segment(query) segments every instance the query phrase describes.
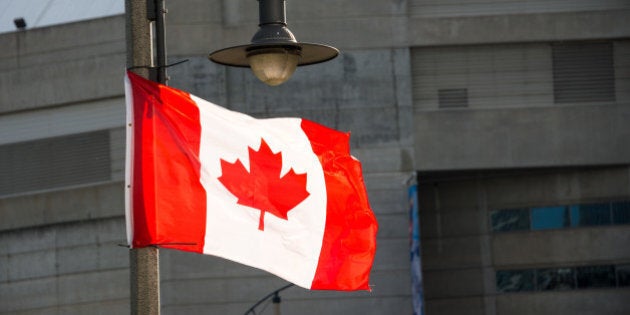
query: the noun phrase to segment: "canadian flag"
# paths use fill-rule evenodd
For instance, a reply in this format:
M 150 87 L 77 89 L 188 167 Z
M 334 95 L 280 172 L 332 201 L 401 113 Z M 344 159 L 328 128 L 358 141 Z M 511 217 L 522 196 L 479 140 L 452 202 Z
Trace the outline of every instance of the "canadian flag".
M 370 208 L 363 179 L 360 162 L 350 155 L 349 135 L 304 119 L 292 118 L 255 119 L 244 114 L 231 111 L 179 90 L 155 83 L 127 71 L 125 80 L 127 111 L 127 161 L 126 176 L 127 190 L 126 211 L 128 240 L 131 247 L 155 246 L 218 256 L 267 271 L 304 288 L 334 290 L 369 290 L 368 279 L 376 248 L 377 222 Z

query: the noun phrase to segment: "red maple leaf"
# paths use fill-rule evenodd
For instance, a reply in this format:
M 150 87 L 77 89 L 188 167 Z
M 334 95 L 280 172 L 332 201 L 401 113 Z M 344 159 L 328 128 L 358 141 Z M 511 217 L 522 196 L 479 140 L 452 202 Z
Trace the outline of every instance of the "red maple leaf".
M 256 151 L 249 147 L 249 156 L 250 168 L 249 172 L 238 158 L 233 164 L 221 159 L 222 174 L 218 179 L 232 194 L 238 198 L 238 204 L 258 209 L 261 213 L 259 219 L 259 230 L 264 230 L 264 214 L 268 212 L 281 219 L 288 220 L 287 213 L 310 195 L 306 188 L 307 174 L 296 174 L 292 168 L 281 178 L 282 156 L 281 152 L 273 153 L 265 141 L 262 138 L 260 148 Z

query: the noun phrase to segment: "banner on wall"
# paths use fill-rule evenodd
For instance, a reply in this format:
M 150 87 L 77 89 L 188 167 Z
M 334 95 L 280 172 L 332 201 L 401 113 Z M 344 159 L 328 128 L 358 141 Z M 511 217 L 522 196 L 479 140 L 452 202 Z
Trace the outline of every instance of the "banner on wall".
M 412 288 L 411 286 L 413 309 L 413 315 L 424 315 L 424 300 L 423 283 L 421 257 L 420 222 L 419 218 L 418 195 L 418 186 L 414 176 L 413 180 L 409 181 L 408 186 L 408 193 L 410 228 L 410 254 L 411 280 Z

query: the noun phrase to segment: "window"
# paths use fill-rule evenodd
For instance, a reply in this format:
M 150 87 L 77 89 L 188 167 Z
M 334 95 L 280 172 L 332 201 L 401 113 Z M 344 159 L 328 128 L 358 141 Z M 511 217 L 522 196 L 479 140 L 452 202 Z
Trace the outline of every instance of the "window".
M 575 288 L 575 281 L 574 270 L 571 268 L 550 268 L 546 269 L 537 269 L 537 286 L 538 290 L 566 290 Z
M 629 286 L 630 286 L 630 265 L 621 265 L 616 268 L 617 272 L 618 286 L 622 287 Z
M 530 291 L 534 291 L 534 270 L 502 270 L 496 272 L 496 276 L 497 290 L 501 292 L 511 292 Z
M 606 101 L 615 101 L 615 79 L 613 61 L 613 42 L 582 42 L 578 43 L 564 43 L 552 45 L 554 96 L 555 103 Z
M 586 226 L 607 225 L 611 225 L 610 203 L 599 203 L 597 204 L 575 205 L 571 206 L 571 226 Z
M 492 229 L 495 231 L 504 231 L 525 230 L 529 230 L 530 224 L 529 209 L 506 209 L 504 210 L 493 211 L 491 215 L 491 219 Z
M 618 202 L 613 202 L 612 205 L 613 224 L 630 224 L 630 201 L 622 201 Z
M 560 267 L 531 269 L 511 270 L 497 270 L 495 274 L 496 278 L 496 288 L 497 292 L 551 291 L 558 290 L 569 290 L 593 288 L 609 288 L 630 286 L 630 265 L 594 265 L 596 266 Z
M 0 175 L 0 196 L 16 193 L 31 191 L 109 180 L 111 175 L 110 141 L 109 130 L 98 131 L 4 145 L 0 146 Z
M 532 223 L 532 230 L 556 229 L 565 227 L 569 225 L 569 218 L 567 208 L 563 206 L 557 206 L 555 207 L 539 207 L 531 209 Z
M 630 201 L 625 200 L 621 201 L 594 203 L 551 206 L 540 206 L 529 208 L 520 208 L 495 210 L 491 212 L 491 228 L 493 232 L 500 232 L 526 230 L 539 230 L 556 229 L 576 227 L 599 226 L 630 224 Z
M 585 288 L 608 287 L 615 287 L 615 275 L 614 266 L 610 265 L 611 266 L 594 266 L 580 267 L 576 268 L 577 282 L 578 288 Z

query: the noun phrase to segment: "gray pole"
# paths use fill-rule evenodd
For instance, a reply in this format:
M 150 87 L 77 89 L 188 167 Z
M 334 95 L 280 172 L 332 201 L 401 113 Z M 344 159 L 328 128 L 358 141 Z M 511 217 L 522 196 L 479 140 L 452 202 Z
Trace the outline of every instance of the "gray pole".
M 157 247 L 130 248 L 130 298 L 131 314 L 146 315 L 160 314 L 159 269 L 159 252 Z M 147 7 L 150 0 L 126 0 L 126 49 L 127 53 L 126 62 L 128 68 L 134 67 L 153 66 L 153 51 L 151 33 L 151 29 Z M 149 68 L 134 68 L 134 72 L 146 78 L 150 78 L 150 74 Z

